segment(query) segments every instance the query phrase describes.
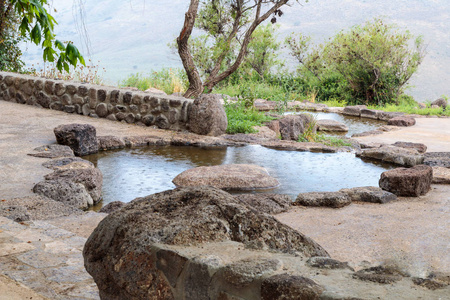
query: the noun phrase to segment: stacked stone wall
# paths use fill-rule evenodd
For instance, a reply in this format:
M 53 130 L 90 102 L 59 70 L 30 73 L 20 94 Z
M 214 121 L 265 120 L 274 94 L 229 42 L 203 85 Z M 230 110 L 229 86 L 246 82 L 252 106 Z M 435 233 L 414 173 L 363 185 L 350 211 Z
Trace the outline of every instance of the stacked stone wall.
M 94 85 L 70 81 L 56 80 L 0 71 L 0 100 L 3 100 L 71 113 L 142 125 L 151 126 L 156 126 L 161 129 L 184 130 L 188 121 L 188 111 L 194 100 L 179 97 L 163 95 L 105 86 Z

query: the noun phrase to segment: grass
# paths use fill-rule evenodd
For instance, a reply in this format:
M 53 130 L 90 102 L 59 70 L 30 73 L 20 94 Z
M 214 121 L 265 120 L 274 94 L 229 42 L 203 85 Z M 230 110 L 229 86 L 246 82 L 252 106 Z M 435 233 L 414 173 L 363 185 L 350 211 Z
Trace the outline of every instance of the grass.
M 264 122 L 269 122 L 267 121 L 273 120 L 273 118 L 253 109 L 252 107 L 249 108 L 245 107 L 244 102 L 240 101 L 234 103 L 226 102 L 224 107 L 227 115 L 228 121 L 227 133 L 231 134 L 242 133 L 255 133 L 258 131 L 253 128 L 255 126 L 262 126 Z
M 316 139 L 315 141 L 323 144 L 328 146 L 337 147 L 343 147 L 347 146 L 351 148 L 352 144 L 345 140 L 337 137 L 325 135 L 323 134 L 318 134 Z
M 135 87 L 143 91 L 144 91 L 152 87 L 163 91 L 168 94 L 177 93 L 183 93 L 187 90 L 188 84 L 187 76 L 183 69 L 179 69 L 164 68 L 159 71 L 153 71 L 148 74 L 143 74 L 139 73 L 131 75 L 127 78 L 118 84 L 121 87 Z

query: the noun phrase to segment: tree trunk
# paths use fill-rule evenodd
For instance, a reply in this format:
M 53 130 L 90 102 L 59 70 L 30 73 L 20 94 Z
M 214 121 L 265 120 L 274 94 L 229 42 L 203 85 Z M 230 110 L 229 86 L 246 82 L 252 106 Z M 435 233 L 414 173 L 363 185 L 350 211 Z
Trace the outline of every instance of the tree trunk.
M 189 89 L 185 92 L 184 97 L 189 98 L 194 97 L 198 97 L 203 91 L 203 85 L 198 71 L 196 67 L 189 49 L 188 41 L 193 29 L 197 15 L 198 8 L 199 4 L 199 0 L 191 0 L 189 8 L 185 15 L 185 20 L 184 25 L 177 40 L 178 48 L 178 52 L 183 64 L 183 66 L 187 74 L 189 82 Z

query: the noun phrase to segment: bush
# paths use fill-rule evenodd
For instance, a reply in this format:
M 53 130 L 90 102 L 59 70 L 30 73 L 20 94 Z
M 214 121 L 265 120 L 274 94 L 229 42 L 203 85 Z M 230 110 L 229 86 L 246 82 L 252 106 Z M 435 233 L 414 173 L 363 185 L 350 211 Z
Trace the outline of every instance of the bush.
M 242 133 L 253 133 L 258 132 L 252 127 L 257 126 L 261 126 L 265 122 L 272 120 L 273 118 L 267 116 L 260 112 L 253 109 L 253 107 L 246 107 L 245 102 L 243 101 L 239 101 L 234 103 L 230 102 L 226 102 L 224 107 L 227 115 L 228 121 L 227 133 L 231 134 Z

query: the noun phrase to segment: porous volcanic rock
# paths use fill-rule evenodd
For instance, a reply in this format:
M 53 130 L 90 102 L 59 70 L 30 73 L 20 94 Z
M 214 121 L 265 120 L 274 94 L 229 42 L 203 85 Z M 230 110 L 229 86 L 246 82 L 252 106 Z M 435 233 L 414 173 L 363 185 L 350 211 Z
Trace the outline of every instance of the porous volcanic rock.
M 53 129 L 58 144 L 65 145 L 69 146 L 74 152 L 76 156 L 81 156 L 98 153 L 98 143 L 96 135 L 96 130 L 94 126 L 87 124 L 70 124 L 66 125 L 61 125 Z
M 280 134 L 282 140 L 289 140 L 298 141 L 299 137 L 307 130 L 313 120 L 312 116 L 309 114 L 301 114 L 297 115 L 290 115 L 278 120 L 272 122 L 279 122 Z M 316 127 L 315 123 L 312 129 L 312 133 L 315 133 L 317 129 L 317 125 Z
M 180 188 L 136 199 L 120 210 L 110 214 L 102 220 L 86 242 L 83 252 L 86 270 L 92 275 L 99 289 L 102 299 L 175 299 L 172 288 L 178 282 L 184 282 L 179 288 L 195 299 L 207 299 L 204 294 L 210 292 L 211 277 L 206 266 L 199 261 L 209 260 L 209 264 L 218 265 L 209 258 L 187 262 L 187 258 L 168 248 L 180 246 L 189 248 L 190 253 L 205 246 L 225 242 L 242 243 L 242 248 L 248 247 L 252 249 L 269 250 L 280 253 L 296 253 L 304 257 L 319 256 L 329 256 L 326 251 L 315 242 L 266 214 L 260 214 L 243 205 L 229 194 L 221 190 L 209 187 Z M 266 270 L 278 268 L 277 263 L 273 265 L 269 261 Z M 250 278 L 243 276 L 246 283 Z
M 220 97 L 217 95 L 203 94 L 198 97 L 190 107 L 188 114 L 188 127 L 191 132 L 202 135 L 217 136 L 225 134 L 228 123 L 226 114 L 223 106 L 220 102 Z
M 391 170 L 382 173 L 379 181 L 379 185 L 382 189 L 395 194 L 398 196 L 408 196 L 417 197 L 426 194 L 431 188 L 431 184 L 433 177 L 432 167 L 424 165 L 418 165 L 411 168 L 398 168 Z
M 368 187 L 358 187 L 346 189 L 342 189 L 338 192 L 346 193 L 352 201 L 358 202 L 362 202 L 377 203 L 382 204 L 397 200 L 397 196 L 395 194 L 385 191 L 378 187 L 366 186 Z
M 432 167 L 433 171 L 433 178 L 432 183 L 435 184 L 450 184 L 450 168 L 438 167 Z
M 244 190 L 267 189 L 278 187 L 279 183 L 278 180 L 270 176 L 265 168 L 256 165 L 240 164 L 229 164 L 231 165 L 208 166 L 199 167 L 187 170 L 178 175 L 173 179 L 173 183 L 178 187 L 199 186 L 211 186 L 226 190 Z
M 417 150 L 413 149 L 407 149 L 399 147 L 387 146 L 381 146 L 383 147 L 375 148 L 365 149 L 355 155 L 362 158 L 374 159 L 392 163 L 404 166 L 413 166 L 421 164 L 424 162 L 424 156 L 420 154 Z
M 431 106 L 435 105 L 439 107 L 441 107 L 445 109 L 447 106 L 447 100 L 444 99 L 444 98 L 440 98 L 436 100 L 431 103 Z
M 335 120 L 329 120 L 323 119 L 325 120 L 318 120 L 317 123 L 317 130 L 320 131 L 339 132 L 346 132 L 349 130 L 347 126 L 344 124 Z
M 407 149 L 413 149 L 417 150 L 420 154 L 424 154 L 426 152 L 427 148 L 427 147 L 425 144 L 419 143 L 405 142 L 399 141 L 392 144 L 392 145 L 396 147 L 399 147 Z
M 0 216 L 5 217 L 12 220 L 16 222 L 21 222 L 28 221 L 32 218 L 31 217 L 26 208 L 22 206 L 18 205 L 8 205 L 0 204 Z
M 102 186 L 103 182 L 103 176 L 100 170 L 96 168 L 90 168 L 88 169 L 77 169 L 57 170 L 54 172 L 45 176 L 45 180 L 61 180 L 61 179 L 83 184 L 89 194 L 92 198 L 94 204 L 98 203 L 101 199 Z
M 126 147 L 125 141 L 121 138 L 113 136 L 100 136 L 96 139 L 98 139 L 98 144 L 99 150 L 105 150 L 122 149 Z
M 376 266 L 378 267 L 373 267 L 366 269 L 361 270 L 353 274 L 354 278 L 366 281 L 376 282 L 382 284 L 391 284 L 402 279 L 404 275 L 400 272 L 391 268 L 387 268 L 382 266 Z
M 313 206 L 322 206 L 336 208 L 340 208 L 351 204 L 351 200 L 349 196 L 345 193 L 337 192 L 310 192 L 308 193 L 300 193 L 295 200 L 294 205 Z
M 450 168 L 450 152 L 428 152 L 424 154 L 424 164 L 426 165 L 433 166 L 431 167 L 436 166 Z
M 28 155 L 36 157 L 49 158 L 74 157 L 74 153 L 73 151 L 70 147 L 63 145 L 43 145 L 45 146 L 38 147 L 33 150 L 39 152 L 37 153 L 32 153 L 28 154 Z
M 284 212 L 288 210 L 293 202 L 290 196 L 281 194 L 274 194 L 258 193 L 256 194 L 242 194 L 234 195 L 234 197 L 248 206 L 255 209 L 256 211 L 271 214 L 276 214 Z
M 261 300 L 271 300 L 294 299 L 315 300 L 319 300 L 324 288 L 308 278 L 287 274 L 280 274 L 268 278 L 263 281 L 261 287 Z
M 48 180 L 42 181 L 36 184 L 33 188 L 33 192 L 40 195 L 50 198 L 56 201 L 61 202 L 79 209 L 87 209 L 88 207 L 93 205 L 93 201 L 91 197 L 83 184 L 78 183 L 68 180 L 61 179 L 63 180 Z
M 402 116 L 398 116 L 400 117 L 395 117 L 391 119 L 389 119 L 388 124 L 389 125 L 404 127 L 407 127 L 415 125 L 416 122 L 414 118 L 410 117 Z
M 349 263 L 339 261 L 328 257 L 312 257 L 307 260 L 306 264 L 311 267 L 315 268 L 324 269 L 349 269 L 355 271 L 347 264 Z

